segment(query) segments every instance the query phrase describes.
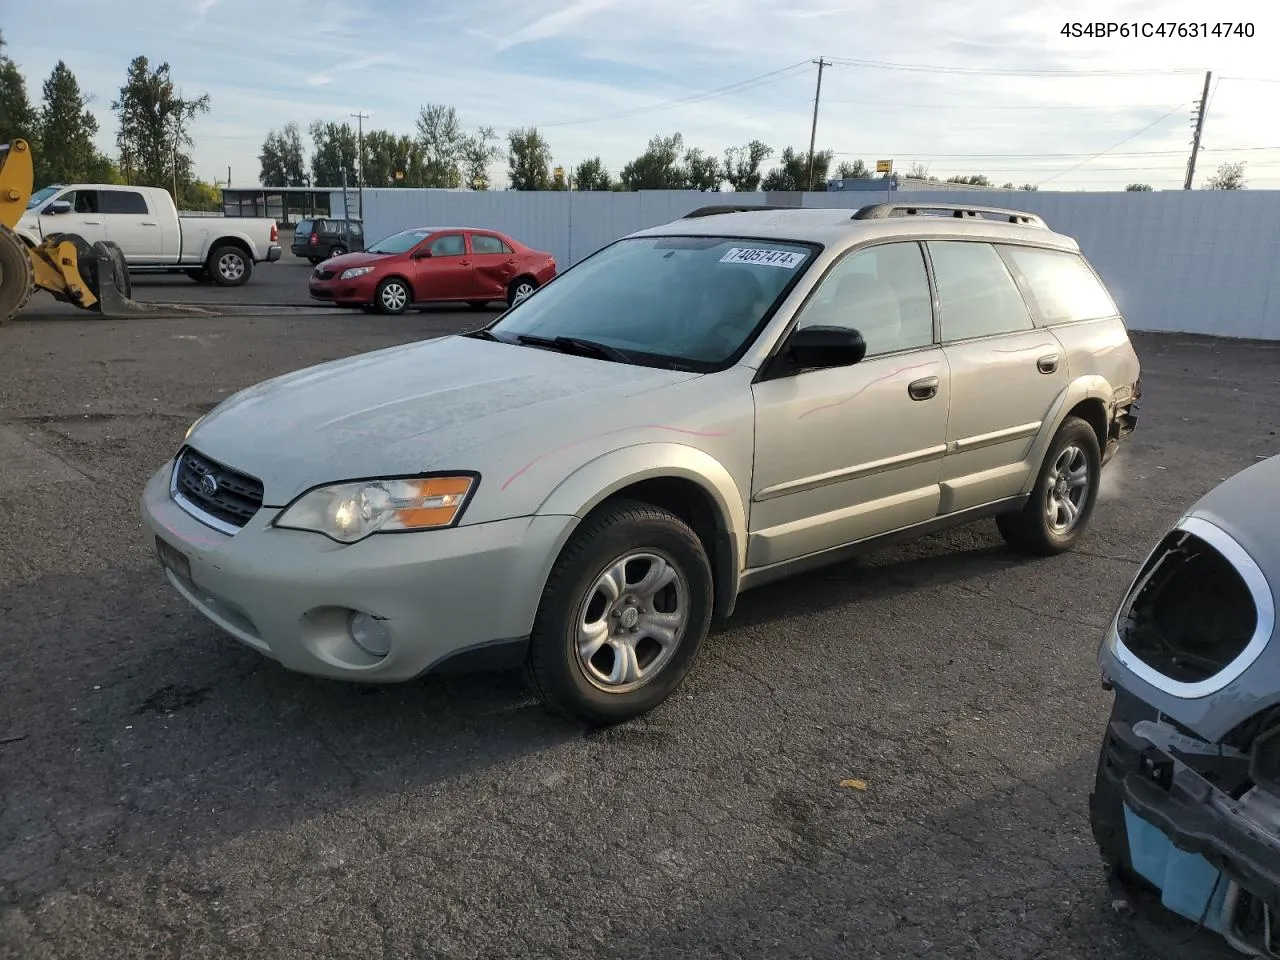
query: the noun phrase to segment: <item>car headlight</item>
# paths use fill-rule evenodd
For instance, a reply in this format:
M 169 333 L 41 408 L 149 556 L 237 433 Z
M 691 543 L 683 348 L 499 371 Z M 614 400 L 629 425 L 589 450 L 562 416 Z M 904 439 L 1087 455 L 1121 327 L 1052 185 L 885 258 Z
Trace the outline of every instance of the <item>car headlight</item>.
M 284 510 L 274 523 L 277 527 L 319 532 L 341 543 L 353 543 L 377 532 L 406 532 L 449 527 L 457 521 L 476 483 L 477 477 L 453 475 L 411 478 L 396 478 L 335 484 L 309 491 Z
M 355 267 L 344 270 L 339 279 L 345 280 L 352 279 L 372 272 L 374 268 L 370 266 L 364 266 L 360 267 Z

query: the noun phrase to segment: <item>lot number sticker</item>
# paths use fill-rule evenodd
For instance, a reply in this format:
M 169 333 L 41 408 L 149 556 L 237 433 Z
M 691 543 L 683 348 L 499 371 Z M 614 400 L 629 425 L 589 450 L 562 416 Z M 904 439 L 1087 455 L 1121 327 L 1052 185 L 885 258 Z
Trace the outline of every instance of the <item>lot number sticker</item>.
M 779 250 L 755 248 L 735 248 L 730 249 L 721 259 L 721 263 L 743 263 L 793 269 L 803 262 L 808 254 Z

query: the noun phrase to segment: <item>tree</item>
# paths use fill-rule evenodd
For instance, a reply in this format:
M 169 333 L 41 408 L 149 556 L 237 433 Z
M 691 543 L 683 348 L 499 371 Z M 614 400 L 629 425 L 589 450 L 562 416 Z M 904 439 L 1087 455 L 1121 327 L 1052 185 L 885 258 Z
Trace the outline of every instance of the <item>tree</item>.
M 967 184 L 988 187 L 992 185 L 991 182 L 987 176 L 978 174 L 980 175 L 958 175 L 947 178 L 945 182 L 961 184 Z
M 4 53 L 5 42 L 0 32 L 0 143 L 6 143 L 19 138 L 24 139 L 31 143 L 33 151 L 39 151 L 38 136 L 39 118 L 28 97 L 24 76 L 17 64 Z
M 417 139 L 422 155 L 421 186 L 451 188 L 456 188 L 462 185 L 469 139 L 464 132 L 455 108 L 440 104 L 428 104 L 421 108 L 416 123 Z
M 904 176 L 909 179 L 937 181 L 937 177 L 933 177 L 929 175 L 929 169 L 928 165 L 920 162 L 913 162 Z
M 192 181 L 192 161 L 190 151 L 195 145 L 188 128 L 196 116 L 210 111 L 210 99 L 207 93 L 189 101 L 179 94 L 173 83 L 169 64 L 165 61 L 153 70 L 146 56 L 137 56 L 130 63 L 125 84 L 120 89 L 119 98 L 110 105 L 121 121 L 116 140 L 125 179 L 128 183 L 159 187 L 177 187 L 179 192 Z
M 683 136 L 678 132 L 668 137 L 657 135 L 651 138 L 645 152 L 624 167 L 620 174 L 620 179 L 630 190 L 659 189 L 685 189 L 688 185 L 688 170 L 679 162 L 684 149 Z
M 63 61 L 59 61 L 43 85 L 43 103 L 39 120 L 41 151 L 36 161 L 36 183 L 100 182 L 111 175 L 111 164 L 95 147 L 94 138 L 99 128 L 98 121 L 87 107 L 89 98 L 83 94 L 74 75 Z
M 550 145 L 535 128 L 520 128 L 510 132 L 508 136 L 508 177 L 510 188 L 516 190 L 546 190 L 551 188 L 551 172 L 552 155 Z
M 808 178 L 809 163 L 807 150 L 799 153 L 788 145 L 779 157 L 779 166 L 770 171 L 762 182 L 763 189 L 768 192 L 802 191 L 824 189 L 833 155 L 832 151 L 818 151 L 814 153 L 812 179 Z
M 1038 186 L 1030 183 L 1025 183 L 1018 188 L 1013 182 L 1009 181 L 1001 185 L 1001 189 L 1010 190 L 1016 190 L 1032 192 L 1038 190 Z
M 291 121 L 280 131 L 270 130 L 264 140 L 259 158 L 261 167 L 260 184 L 270 187 L 304 186 L 307 178 L 305 157 L 298 125 Z
M 722 167 L 724 179 L 728 181 L 734 192 L 754 192 L 759 189 L 762 177 L 760 167 L 764 160 L 771 156 L 773 151 L 770 147 L 757 139 L 744 146 L 726 148 Z
M 581 191 L 609 191 L 612 186 L 612 180 L 600 157 L 596 156 L 583 162 L 574 170 L 573 181 L 575 189 Z
M 684 164 L 688 186 L 696 190 L 712 192 L 718 192 L 724 177 L 718 158 L 704 153 L 700 148 L 691 148 L 685 153 Z
M 495 142 L 497 135 L 492 127 L 483 127 L 466 139 L 462 147 L 461 160 L 465 176 L 466 185 L 476 190 L 488 190 L 490 185 L 490 164 L 502 158 L 503 152 Z
M 312 186 L 336 187 L 342 184 L 345 171 L 347 185 L 357 186 L 357 161 L 359 149 L 356 131 L 347 123 L 322 122 L 317 120 L 312 123 L 309 129 L 313 147 L 311 160 Z
M 1152 192 L 1152 187 L 1148 184 L 1135 182 L 1127 185 L 1125 189 L 1128 192 Z
M 844 161 L 838 166 L 835 175 L 837 179 L 873 179 L 873 174 L 862 159 L 858 159 L 852 162 Z
M 1216 173 L 1206 184 L 1206 189 L 1217 190 L 1238 190 L 1245 189 L 1244 168 L 1245 162 L 1237 162 L 1235 163 L 1224 163 L 1220 165 Z

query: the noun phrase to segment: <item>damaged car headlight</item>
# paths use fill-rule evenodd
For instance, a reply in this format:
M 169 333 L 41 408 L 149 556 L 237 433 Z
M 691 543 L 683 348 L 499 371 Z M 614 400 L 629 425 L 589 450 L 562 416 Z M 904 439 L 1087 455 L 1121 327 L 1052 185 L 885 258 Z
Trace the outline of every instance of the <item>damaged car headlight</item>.
M 457 522 L 478 480 L 474 475 L 439 476 L 383 479 L 343 483 L 317 488 L 304 494 L 283 510 L 274 523 L 276 527 L 321 533 L 341 543 L 353 543 L 375 533 L 398 533 L 449 527 Z

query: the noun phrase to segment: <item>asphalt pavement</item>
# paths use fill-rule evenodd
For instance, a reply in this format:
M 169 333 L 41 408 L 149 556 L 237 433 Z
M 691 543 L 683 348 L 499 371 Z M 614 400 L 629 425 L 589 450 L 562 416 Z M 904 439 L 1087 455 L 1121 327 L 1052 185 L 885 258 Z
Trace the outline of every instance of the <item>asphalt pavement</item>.
M 253 315 L 131 320 L 15 320 L 0 335 L 0 958 L 283 957 L 897 957 L 1092 960 L 1235 957 L 1211 937 L 1107 886 L 1088 826 L 1086 800 L 1109 706 L 1094 657 L 1106 621 L 1146 550 L 1198 495 L 1259 457 L 1280 452 L 1280 346 L 1138 334 L 1145 395 L 1137 431 L 1109 468 L 1091 532 L 1071 554 L 1033 561 L 1008 552 L 988 521 L 745 594 L 731 622 L 715 632 L 679 695 L 645 719 L 602 733 L 546 716 L 515 674 L 497 674 L 369 688 L 295 676 L 213 629 L 170 590 L 144 539 L 136 502 L 146 477 L 178 447 L 188 423 L 232 391 L 304 365 L 473 326 L 476 314 L 434 310 L 393 318 L 328 310 L 289 313 L 286 299 Z M 264 265 L 240 296 L 295 295 L 307 264 Z M 192 298 L 221 294 L 181 277 L 154 285 Z

